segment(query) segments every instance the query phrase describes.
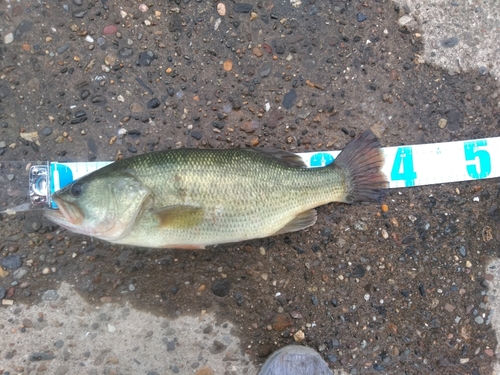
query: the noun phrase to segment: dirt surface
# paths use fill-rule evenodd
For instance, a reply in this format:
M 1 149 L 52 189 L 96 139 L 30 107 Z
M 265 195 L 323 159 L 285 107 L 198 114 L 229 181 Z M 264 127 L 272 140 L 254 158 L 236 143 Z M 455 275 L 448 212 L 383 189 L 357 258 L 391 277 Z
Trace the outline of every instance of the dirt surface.
M 284 0 L 249 2 L 248 6 L 225 1 L 226 15 L 219 16 L 216 2 L 190 0 L 145 3 L 144 13 L 136 2 L 124 1 L 38 3 L 34 1 L 11 2 L 0 1 L 2 36 L 0 47 L 0 155 L 2 186 L 25 181 L 24 164 L 28 161 L 79 161 L 110 160 L 156 150 L 180 147 L 215 148 L 248 147 L 274 147 L 295 152 L 343 148 L 358 132 L 373 128 L 384 146 L 451 141 L 497 136 L 499 127 L 498 87 L 490 75 L 477 72 L 455 75 L 426 64 L 421 57 L 422 39 L 417 31 L 397 25 L 405 10 L 388 1 L 372 2 L 308 1 L 296 7 Z M 156 250 L 115 246 L 58 229 L 36 212 L 0 217 L 0 259 L 22 259 L 22 266 L 6 270 L 0 282 L 14 302 L 37 304 L 44 292 L 64 281 L 75 286 L 83 298 L 93 304 L 128 301 L 132 306 L 166 317 L 213 312 L 238 326 L 243 349 L 259 364 L 275 349 L 296 341 L 302 331 L 306 336 L 301 343 L 319 350 L 331 367 L 352 373 L 423 374 L 490 374 L 497 341 L 489 323 L 486 262 L 499 256 L 500 187 L 495 180 L 391 190 L 386 198 L 387 213 L 378 204 L 330 205 L 318 208 L 318 223 L 306 231 L 238 244 L 219 246 L 203 251 Z M 1 188 L 0 203 L 4 208 L 23 202 L 18 190 Z M 13 278 L 18 269 L 28 271 L 20 279 Z M 448 120 L 444 129 L 437 125 L 441 118 Z M 35 139 L 25 135 L 37 131 Z

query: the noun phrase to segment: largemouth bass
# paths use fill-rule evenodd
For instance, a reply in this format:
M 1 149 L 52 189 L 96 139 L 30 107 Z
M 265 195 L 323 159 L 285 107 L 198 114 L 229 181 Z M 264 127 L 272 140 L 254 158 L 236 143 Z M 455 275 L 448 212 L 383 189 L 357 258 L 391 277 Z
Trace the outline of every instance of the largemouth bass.
M 314 224 L 316 220 L 316 207 L 332 202 L 378 201 L 389 183 L 380 169 L 384 163 L 378 140 L 372 132 L 366 131 L 347 145 L 331 165 L 320 168 L 306 168 L 299 156 L 279 150 L 245 149 L 187 149 L 167 150 L 136 156 L 118 161 L 77 180 L 52 195 L 59 209 L 46 212 L 46 216 L 55 223 L 74 232 L 96 237 L 113 243 L 136 246 L 162 248 L 201 249 L 209 245 L 243 241 L 301 230 Z

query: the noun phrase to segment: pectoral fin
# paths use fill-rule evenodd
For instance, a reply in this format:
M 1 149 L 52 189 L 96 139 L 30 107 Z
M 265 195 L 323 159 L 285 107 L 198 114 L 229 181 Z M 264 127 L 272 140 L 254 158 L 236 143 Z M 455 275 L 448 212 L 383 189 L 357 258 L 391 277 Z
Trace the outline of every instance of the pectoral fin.
M 168 206 L 154 211 L 153 214 L 158 218 L 159 226 L 163 228 L 181 229 L 190 228 L 199 225 L 203 219 L 205 214 L 204 210 L 202 208 L 191 206 L 175 205 L 177 206 Z
M 274 234 L 282 234 L 301 230 L 313 225 L 316 221 L 317 217 L 317 213 L 315 209 L 312 209 L 302 212 L 295 217 L 282 228 Z

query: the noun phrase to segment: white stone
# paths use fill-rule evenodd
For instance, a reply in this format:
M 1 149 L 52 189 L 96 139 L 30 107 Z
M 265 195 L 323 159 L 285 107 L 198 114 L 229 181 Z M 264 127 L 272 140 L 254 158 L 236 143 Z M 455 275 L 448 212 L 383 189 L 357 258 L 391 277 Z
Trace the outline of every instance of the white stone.
M 13 33 L 9 33 L 4 36 L 4 43 L 7 44 L 12 43 L 14 39 L 14 37 Z
M 403 15 L 400 19 L 399 17 L 398 23 L 399 25 L 404 26 L 414 20 L 413 19 L 413 18 L 408 15 Z
M 218 17 L 215 21 L 214 26 L 214 30 L 217 31 L 221 23 L 221 19 L 219 18 Z

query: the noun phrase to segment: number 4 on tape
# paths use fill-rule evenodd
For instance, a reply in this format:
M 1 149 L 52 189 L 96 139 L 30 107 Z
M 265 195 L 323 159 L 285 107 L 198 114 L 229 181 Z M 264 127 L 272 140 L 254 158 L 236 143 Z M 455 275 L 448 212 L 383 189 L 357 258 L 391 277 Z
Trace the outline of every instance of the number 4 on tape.
M 415 179 L 417 178 L 417 174 L 414 169 L 412 147 L 399 147 L 396 152 L 396 154 L 391 172 L 391 180 L 396 181 L 404 181 L 406 186 L 415 186 Z

